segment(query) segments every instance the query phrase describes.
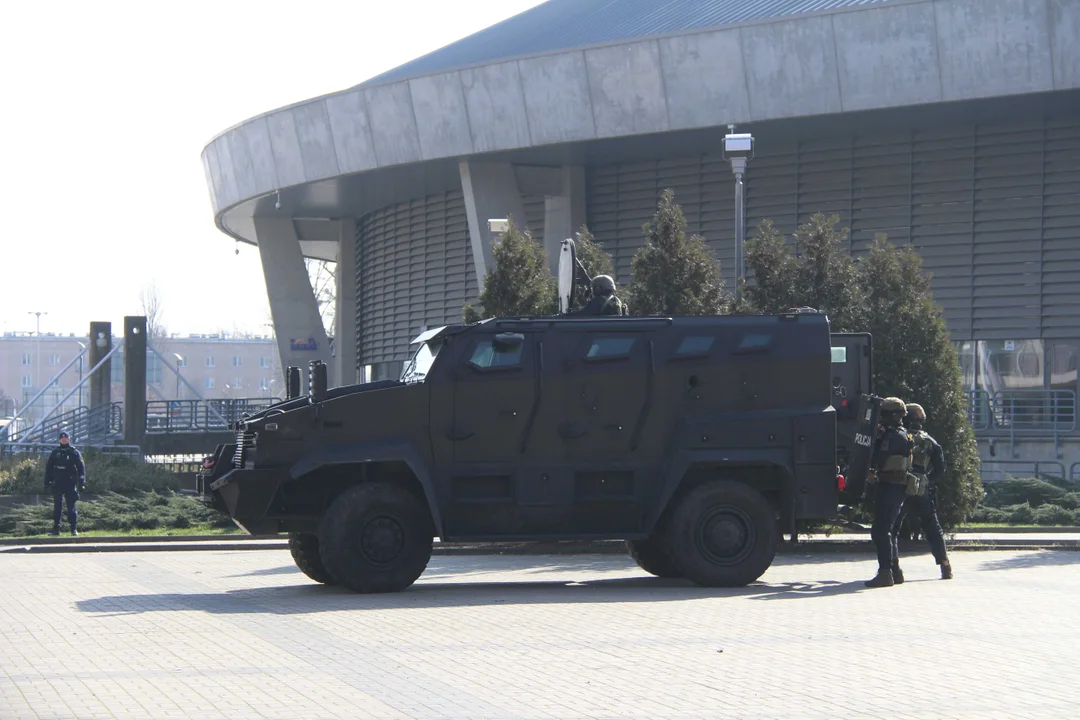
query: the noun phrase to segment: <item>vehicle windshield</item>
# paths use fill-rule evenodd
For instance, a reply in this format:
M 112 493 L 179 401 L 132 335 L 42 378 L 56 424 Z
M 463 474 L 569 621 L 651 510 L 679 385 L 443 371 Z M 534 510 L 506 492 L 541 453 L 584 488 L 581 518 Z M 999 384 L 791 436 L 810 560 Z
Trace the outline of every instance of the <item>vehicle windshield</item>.
M 423 343 L 406 366 L 400 378 L 401 383 L 417 383 L 423 381 L 430 369 L 443 344 L 441 340 Z

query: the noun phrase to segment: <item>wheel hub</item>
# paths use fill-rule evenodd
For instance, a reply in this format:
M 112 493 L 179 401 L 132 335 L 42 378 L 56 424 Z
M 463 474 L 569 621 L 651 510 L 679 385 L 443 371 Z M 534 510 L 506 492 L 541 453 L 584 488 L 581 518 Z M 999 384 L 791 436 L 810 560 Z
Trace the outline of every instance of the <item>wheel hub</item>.
M 699 521 L 695 538 L 698 548 L 709 561 L 718 565 L 733 565 L 745 560 L 754 547 L 756 536 L 753 523 L 745 512 L 738 508 L 730 506 L 712 508 Z
M 364 524 L 359 535 L 360 551 L 366 559 L 374 564 L 383 565 L 393 562 L 403 551 L 405 544 L 405 533 L 399 521 L 393 517 L 382 515 L 368 519 Z

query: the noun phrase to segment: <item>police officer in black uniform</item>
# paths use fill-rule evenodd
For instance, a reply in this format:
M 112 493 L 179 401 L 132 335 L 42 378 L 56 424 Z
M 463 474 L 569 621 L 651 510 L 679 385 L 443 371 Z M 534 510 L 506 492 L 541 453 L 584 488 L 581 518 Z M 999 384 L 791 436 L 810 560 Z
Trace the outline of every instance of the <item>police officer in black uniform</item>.
M 924 536 L 930 545 L 935 561 L 939 565 L 942 579 L 951 579 L 953 575 L 942 528 L 936 510 L 936 487 L 939 480 L 945 473 L 947 468 L 945 457 L 940 444 L 922 428 L 927 415 L 922 406 L 916 403 L 908 403 L 903 426 L 908 430 L 913 444 L 911 472 L 915 480 L 914 484 L 909 477 L 909 485 L 903 511 L 897 518 L 894 529 L 893 542 L 897 542 L 904 515 L 908 512 L 914 512 L 920 521 Z M 894 582 L 901 583 L 905 580 L 897 562 L 893 568 Z
M 77 517 L 76 502 L 80 496 L 77 489 L 85 489 L 85 467 L 79 451 L 70 444 L 68 433 L 62 430 L 59 435 L 60 446 L 52 451 L 46 466 L 44 483 L 47 490 L 51 490 L 54 498 L 53 526 L 52 535 L 59 535 L 63 504 L 66 500 L 72 536 L 77 536 Z
M 613 277 L 606 275 L 599 275 L 591 280 L 592 297 L 584 307 L 569 314 L 578 315 L 607 315 L 622 316 L 628 314 L 626 306 L 615 294 L 616 289 Z
M 887 397 L 882 401 L 880 411 L 880 430 L 876 436 L 871 466 L 877 477 L 877 492 L 874 520 L 871 529 L 871 536 L 877 550 L 879 568 L 876 576 L 864 584 L 869 588 L 894 586 L 893 566 L 898 566 L 895 541 L 896 521 L 903 507 L 907 494 L 908 472 L 911 466 L 912 448 L 911 438 L 900 423 L 906 412 L 904 401 L 894 397 Z

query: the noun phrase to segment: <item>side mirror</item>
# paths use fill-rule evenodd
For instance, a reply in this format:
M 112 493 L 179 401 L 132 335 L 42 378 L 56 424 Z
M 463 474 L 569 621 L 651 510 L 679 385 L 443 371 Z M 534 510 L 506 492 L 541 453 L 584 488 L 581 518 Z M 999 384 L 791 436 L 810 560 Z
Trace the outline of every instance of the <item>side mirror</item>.
M 561 242 L 557 275 L 558 287 L 558 311 L 560 315 L 568 313 L 570 309 L 574 290 L 574 280 L 576 264 L 576 249 L 573 239 L 566 239 Z
M 493 340 L 493 345 L 496 350 L 502 352 L 512 351 L 520 346 L 524 341 L 524 336 L 519 333 L 498 333 Z

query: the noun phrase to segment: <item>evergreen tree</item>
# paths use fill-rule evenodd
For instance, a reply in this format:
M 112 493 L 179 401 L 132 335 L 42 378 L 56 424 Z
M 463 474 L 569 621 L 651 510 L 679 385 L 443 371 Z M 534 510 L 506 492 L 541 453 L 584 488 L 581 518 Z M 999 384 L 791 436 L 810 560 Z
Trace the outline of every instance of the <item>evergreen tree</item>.
M 603 250 L 602 244 L 598 243 L 586 225 L 582 225 L 581 229 L 576 233 L 575 244 L 576 256 L 591 278 L 600 275 L 608 275 L 614 277 L 615 273 L 613 260 L 609 254 Z M 588 302 L 587 288 L 579 286 L 575 290 L 573 301 L 573 308 L 579 308 Z
M 861 281 L 868 312 L 867 330 L 872 334 L 875 388 L 878 395 L 895 395 L 907 402 L 920 403 L 927 413 L 925 429 L 942 445 L 949 469 L 937 487 L 937 508 L 942 525 L 953 527 L 967 518 L 983 497 L 979 474 L 980 462 L 974 433 L 969 423 L 967 398 L 963 390 L 958 354 L 950 339 L 940 306 L 933 300 L 929 277 L 921 269 L 922 259 L 912 247 L 897 248 L 880 236 L 860 264 Z
M 773 313 L 804 305 L 828 312 L 834 332 L 870 332 L 872 336 L 875 393 L 883 396 L 894 395 L 923 406 L 928 416 L 925 428 L 942 445 L 949 468 L 936 489 L 939 518 L 949 528 L 963 521 L 975 508 L 982 496 L 977 446 L 969 422 L 957 352 L 951 342 L 940 308 L 933 299 L 929 276 L 922 272 L 920 256 L 912 247 L 897 248 L 879 236 L 867 256 L 855 262 L 848 253 L 848 230 L 836 230 L 837 218 L 817 215 L 797 230 L 794 245 L 787 245 L 769 222 L 764 222 L 747 246 L 747 265 L 753 272 L 754 284 L 746 288 L 746 299 L 756 312 Z M 914 527 L 910 518 L 905 527 Z
M 492 317 L 512 317 L 554 315 L 557 292 L 556 282 L 548 269 L 546 255 L 541 243 L 533 239 L 528 229 L 520 230 L 510 217 L 508 228 L 496 240 L 493 246 L 493 266 L 486 275 L 479 298 L 482 312 L 467 304 L 463 310 L 463 320 L 469 323 Z
M 686 220 L 680 207 L 675 203 L 673 190 L 667 188 L 661 195 L 653 222 L 644 224 L 645 244 L 634 256 L 632 262 L 632 276 L 629 292 L 629 306 L 632 313 L 638 315 L 713 315 L 726 313 L 730 307 L 731 299 L 725 291 L 719 261 L 701 236 L 696 235 L 686 236 Z
M 847 228 L 837 229 L 838 215 L 827 216 L 817 213 L 806 223 L 798 227 L 794 235 L 794 247 L 789 246 L 770 221 L 765 220 L 745 247 L 746 265 L 753 273 L 754 283 L 746 285 L 743 295 L 751 309 L 765 313 L 781 313 L 800 306 L 809 306 L 828 314 L 834 332 L 854 332 L 866 327 L 866 308 L 859 285 L 859 271 L 856 263 L 848 252 L 849 232 Z

